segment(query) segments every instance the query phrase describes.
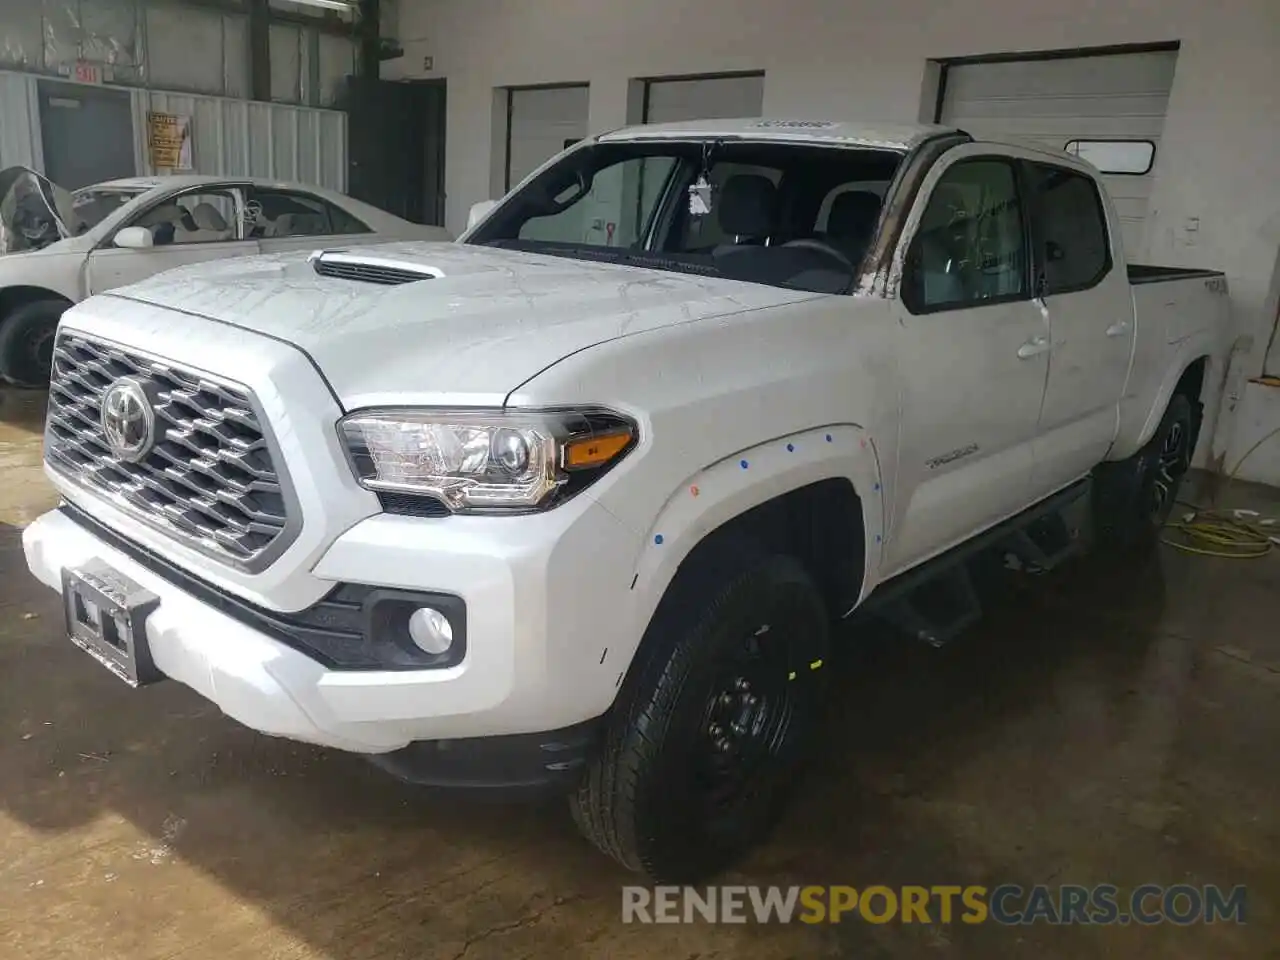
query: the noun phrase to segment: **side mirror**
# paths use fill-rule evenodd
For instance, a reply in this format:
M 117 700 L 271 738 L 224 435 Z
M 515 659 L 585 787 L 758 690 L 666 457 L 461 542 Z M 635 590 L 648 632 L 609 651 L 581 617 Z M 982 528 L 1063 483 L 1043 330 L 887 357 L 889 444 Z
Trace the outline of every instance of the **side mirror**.
M 114 246 L 129 249 L 148 249 L 154 245 L 154 239 L 152 233 L 147 228 L 139 226 L 130 226 L 122 229 L 115 234 L 113 241 Z
M 467 227 L 468 231 L 482 220 L 498 205 L 499 201 L 495 200 L 485 200 L 472 205 L 469 212 Z

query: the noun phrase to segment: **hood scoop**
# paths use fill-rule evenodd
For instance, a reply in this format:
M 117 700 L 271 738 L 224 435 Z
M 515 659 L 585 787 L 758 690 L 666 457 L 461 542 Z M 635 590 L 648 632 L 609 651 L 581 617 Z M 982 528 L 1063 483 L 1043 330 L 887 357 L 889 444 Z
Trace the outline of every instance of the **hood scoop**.
M 443 270 L 422 264 L 374 256 L 348 254 L 338 251 L 317 251 L 308 258 L 316 274 L 326 277 L 391 286 L 445 277 Z

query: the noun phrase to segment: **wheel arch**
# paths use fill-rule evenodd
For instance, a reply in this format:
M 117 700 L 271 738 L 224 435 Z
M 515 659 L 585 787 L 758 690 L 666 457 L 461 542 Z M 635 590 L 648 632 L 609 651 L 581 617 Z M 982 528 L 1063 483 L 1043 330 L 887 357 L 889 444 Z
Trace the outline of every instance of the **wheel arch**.
M 677 585 L 695 573 L 716 567 L 717 560 L 744 540 L 768 550 L 795 556 L 815 579 L 833 615 L 845 615 L 871 590 L 883 539 L 883 493 L 876 447 L 857 425 L 838 424 L 781 437 L 735 454 L 696 472 L 672 493 L 647 531 L 635 567 L 632 589 L 636 596 L 634 631 L 638 651 L 662 603 L 671 601 Z
M 16 284 L 0 288 L 0 325 L 7 321 L 12 312 L 23 305 L 41 300 L 54 300 L 61 301 L 69 308 L 74 302 L 64 294 L 50 288 L 37 285 L 23 284 Z
M 1164 371 L 1149 407 L 1143 407 L 1145 415 L 1139 410 L 1122 411 L 1120 435 L 1107 459 L 1112 461 L 1125 459 L 1140 450 L 1154 435 L 1173 396 L 1180 393 L 1197 402 L 1206 403 L 1204 392 L 1211 385 L 1215 361 L 1210 343 L 1198 338 L 1182 344 Z

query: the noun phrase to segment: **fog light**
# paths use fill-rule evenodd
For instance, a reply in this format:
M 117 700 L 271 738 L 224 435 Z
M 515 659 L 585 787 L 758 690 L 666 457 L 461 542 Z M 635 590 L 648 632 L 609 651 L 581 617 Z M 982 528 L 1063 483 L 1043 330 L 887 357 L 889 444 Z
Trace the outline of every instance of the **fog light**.
M 411 638 L 420 649 L 431 655 L 440 655 L 448 651 L 453 642 L 453 630 L 448 618 L 440 611 L 431 607 L 423 607 L 414 611 L 410 616 L 408 622 L 408 630 Z

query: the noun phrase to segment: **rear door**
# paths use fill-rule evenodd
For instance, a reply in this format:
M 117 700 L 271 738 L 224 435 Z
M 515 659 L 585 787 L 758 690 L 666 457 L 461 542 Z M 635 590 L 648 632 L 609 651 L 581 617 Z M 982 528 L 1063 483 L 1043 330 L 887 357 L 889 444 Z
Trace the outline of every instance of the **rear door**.
M 974 144 L 950 151 L 926 180 L 906 228 L 907 255 L 901 293 L 904 309 L 898 335 L 903 384 L 898 480 L 886 556 L 888 576 L 924 560 L 1021 510 L 1030 503 L 1034 443 L 1048 367 L 1049 326 L 1032 295 L 1027 205 L 1017 161 Z
M 1038 289 L 1049 318 L 1052 340 L 1047 389 L 1036 442 L 1036 486 L 1044 495 L 1083 476 L 1102 460 L 1116 436 L 1120 400 L 1124 391 L 1136 338 L 1132 298 L 1120 247 L 1119 230 L 1111 230 L 1106 203 L 1094 179 L 1085 172 L 1055 163 L 1029 161 L 1026 165 L 1035 218 L 1034 238 Z
M 139 211 L 120 227 L 141 226 L 152 234 L 153 247 L 139 249 L 115 247 L 111 237 L 89 255 L 87 267 L 87 287 L 90 294 L 137 282 L 163 271 L 190 264 L 256 254 L 260 251 L 257 242 L 245 237 L 243 222 L 243 198 L 239 187 L 212 185 L 165 197 Z

